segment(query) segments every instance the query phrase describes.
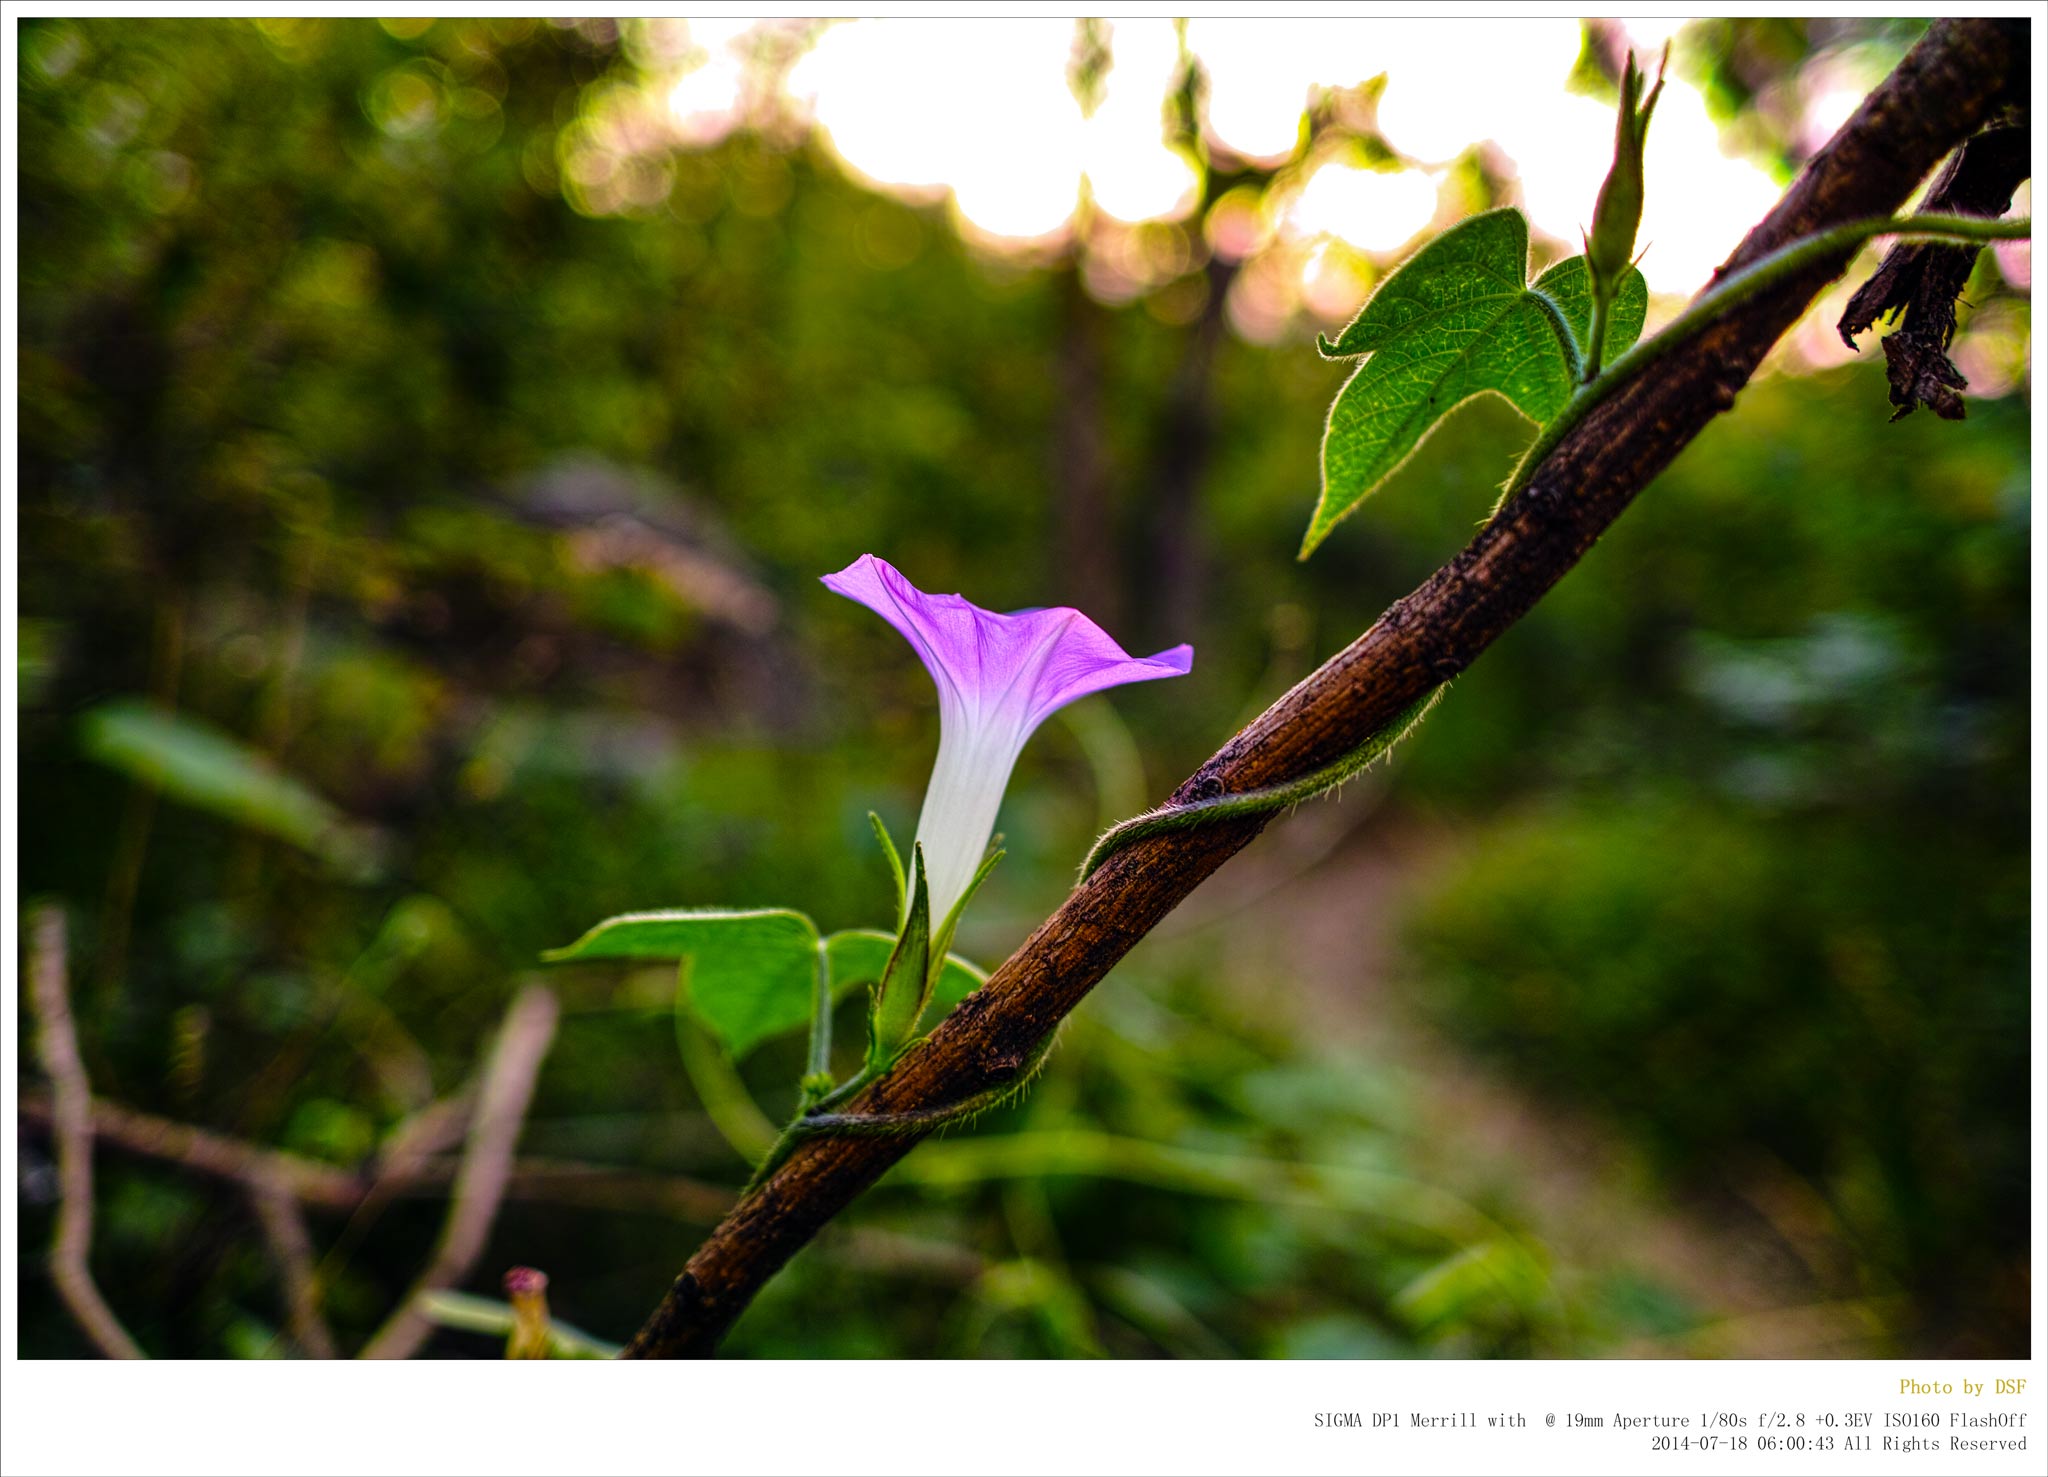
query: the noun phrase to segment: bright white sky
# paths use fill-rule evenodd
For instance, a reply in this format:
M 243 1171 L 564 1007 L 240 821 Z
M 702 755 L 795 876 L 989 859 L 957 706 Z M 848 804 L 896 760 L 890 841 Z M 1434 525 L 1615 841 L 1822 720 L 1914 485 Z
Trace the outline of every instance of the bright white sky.
M 1086 119 L 1067 82 L 1075 32 L 1069 20 L 859 21 L 832 26 L 793 71 L 788 84 L 852 171 L 885 188 L 951 192 L 964 225 L 982 238 L 1033 240 L 1062 232 L 1086 188 L 1100 210 L 1122 221 L 1174 218 L 1192 207 L 1195 176 L 1189 163 L 1162 143 L 1160 106 L 1178 64 L 1178 43 L 1171 20 L 1119 20 L 1110 30 L 1111 67 L 1102 104 Z M 1348 87 L 1388 74 L 1378 116 L 1385 136 L 1413 165 L 1390 173 L 1326 163 L 1306 184 L 1285 215 L 1294 233 L 1339 237 L 1369 254 L 1394 254 L 1437 220 L 1441 178 L 1468 145 L 1491 139 L 1521 174 L 1521 202 L 1542 233 L 1575 242 L 1611 157 L 1612 108 L 1563 90 L 1581 45 L 1579 22 L 1546 18 L 1456 23 L 1412 21 L 1195 19 L 1186 39 L 1209 75 L 1208 127 L 1214 139 L 1244 157 L 1273 160 L 1291 153 L 1312 86 Z M 1688 293 L 1702 283 L 1741 231 L 1775 200 L 1779 188 L 1761 168 L 1724 154 L 1698 91 L 1672 77 L 1649 136 L 1649 191 L 1641 240 L 1652 248 L 1642 267 L 1656 290 Z M 1631 37 L 1645 53 L 1662 45 L 1671 23 L 1635 27 Z M 730 86 L 706 79 L 702 94 L 722 98 Z
M 665 97 L 669 145 L 712 143 L 748 116 L 810 120 L 851 173 L 883 191 L 947 206 L 964 235 L 996 251 L 1063 243 L 1085 201 L 1094 209 L 1085 258 L 1091 291 L 1122 302 L 1186 269 L 1187 259 L 1152 260 L 1161 239 L 1128 229 L 1144 222 L 1183 219 L 1196 205 L 1197 172 L 1164 142 L 1162 107 L 1180 72 L 1182 43 L 1169 19 L 1106 22 L 1110 66 L 1095 108 L 1086 115 L 1071 86 L 1077 31 L 1071 19 L 859 20 L 826 25 L 771 98 L 749 52 L 804 36 L 802 24 L 731 19 L 643 22 L 630 40 Z M 1227 197 L 1203 224 L 1215 248 L 1245 261 L 1226 306 L 1239 334 L 1269 343 L 1295 330 L 1298 307 L 1330 323 L 1350 317 L 1383 270 L 1471 208 L 1454 184 L 1451 166 L 1472 145 L 1488 143 L 1515 175 L 1511 193 L 1540 233 L 1575 251 L 1612 155 L 1613 108 L 1565 89 L 1583 40 L 1578 20 L 1517 17 L 1482 21 L 1193 19 L 1185 40 L 1208 77 L 1205 125 L 1209 142 L 1246 159 L 1275 164 L 1292 155 L 1314 90 L 1350 88 L 1386 74 L 1376 122 L 1402 162 L 1385 170 L 1331 158 L 1275 188 L 1255 206 Z M 1781 192 L 1768 172 L 1726 150 L 1698 89 L 1671 74 L 1649 132 L 1641 267 L 1654 293 L 1691 296 Z M 1764 101 L 1809 149 L 1823 143 L 1891 64 L 1882 46 L 1822 51 Z M 1994 393 L 2021 372 L 2027 337 L 2023 304 L 1972 323 L 1957 349 L 1973 382 Z M 1791 360 L 1816 368 L 1851 356 L 1830 327 L 1848 287 L 1840 283 L 1789 337 Z M 1624 21 L 1628 44 L 1649 62 L 1685 21 Z M 624 207 L 650 207 L 666 190 L 658 172 L 612 192 Z M 638 124 L 604 134 L 603 153 L 660 142 Z M 2025 243 L 1998 254 L 2009 281 L 2025 284 Z M 571 162 L 609 180 L 613 157 Z
M 992 251 L 1037 254 L 1083 235 L 1078 261 L 1088 290 L 1108 304 L 1145 299 L 1154 314 L 1181 323 L 1203 306 L 1184 233 L 1139 230 L 1147 222 L 1184 221 L 1198 202 L 1195 165 L 1166 144 L 1165 107 L 1183 72 L 1182 38 L 1170 19 L 1103 21 L 1109 65 L 1086 112 L 1074 92 L 1078 28 L 1070 18 L 815 21 L 642 20 L 625 32 L 642 81 L 602 83 L 562 139 L 564 190 L 580 210 L 654 212 L 669 197 L 671 150 L 705 147 L 747 122 L 781 135 L 811 126 L 851 174 L 883 192 L 945 207 L 965 237 Z M 1202 122 L 1208 144 L 1226 155 L 1275 166 L 1295 156 L 1307 108 L 1318 92 L 1344 92 L 1384 75 L 1375 124 L 1398 158 L 1376 169 L 1341 147 L 1283 173 L 1268 190 L 1229 192 L 1198 226 L 1216 253 L 1239 263 L 1223 307 L 1240 337 L 1270 344 L 1349 319 L 1390 267 L 1476 206 L 1457 161 L 1477 144 L 1551 248 L 1575 253 L 1612 155 L 1613 107 L 1566 90 L 1585 37 L 1578 20 L 1518 17 L 1480 21 L 1193 18 L 1184 40 L 1207 80 Z M 1641 265 L 1653 294 L 1689 298 L 1781 194 L 1770 173 L 1727 148 L 1698 88 L 1671 72 L 1649 131 Z M 1758 109 L 1808 151 L 1824 143 L 1896 59 L 1884 44 L 1857 42 L 1820 51 L 1758 98 Z M 1954 353 L 1976 393 L 1999 394 L 2024 380 L 2029 338 L 2028 306 L 2015 298 L 1969 316 Z M 1851 288 L 1838 282 L 1788 335 L 1777 365 L 1818 369 L 1854 357 L 1832 328 Z M 1687 21 L 1622 21 L 1620 39 L 1649 65 Z M 1995 255 L 2009 283 L 2027 286 L 2027 243 L 2010 243 Z

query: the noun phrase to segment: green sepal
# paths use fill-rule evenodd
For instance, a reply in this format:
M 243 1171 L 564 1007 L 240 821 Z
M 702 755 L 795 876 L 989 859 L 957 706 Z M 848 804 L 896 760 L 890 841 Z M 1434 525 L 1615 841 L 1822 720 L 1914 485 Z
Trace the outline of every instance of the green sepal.
M 895 917 L 903 918 L 906 901 L 906 877 L 900 854 L 878 812 L 870 811 L 867 816 L 892 874 L 895 890 Z
M 824 942 L 833 996 L 837 1000 L 855 987 L 880 981 L 897 942 L 897 935 L 877 929 L 851 929 L 832 934 Z M 941 1011 L 948 1010 L 987 981 L 987 973 L 974 963 L 958 954 L 949 954 L 938 971 L 930 1006 Z
M 870 991 L 868 1065 L 878 1071 L 892 1062 L 911 1038 L 929 1000 L 932 988 L 930 911 L 928 891 L 921 846 L 914 846 L 911 900 L 905 922 L 878 985 Z
M 962 913 L 993 869 L 1006 854 L 1001 849 L 990 853 L 981 864 L 943 921 L 934 940 L 932 952 L 932 984 L 936 986 L 938 976 L 949 956 L 950 946 Z

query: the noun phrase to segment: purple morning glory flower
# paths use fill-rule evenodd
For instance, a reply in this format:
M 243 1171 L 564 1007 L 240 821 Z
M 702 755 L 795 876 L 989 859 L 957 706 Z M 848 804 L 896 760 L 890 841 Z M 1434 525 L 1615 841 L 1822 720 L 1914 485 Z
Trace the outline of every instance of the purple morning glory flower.
M 1184 643 L 1147 658 L 1133 658 L 1087 616 L 1072 608 L 1042 608 L 1003 614 L 982 609 L 957 594 L 927 595 L 880 558 L 865 554 L 845 569 L 822 580 L 827 587 L 876 611 L 909 641 L 934 679 L 941 705 L 940 745 L 917 829 L 925 860 L 933 920 L 946 918 L 983 860 L 1012 767 L 1029 737 L 1052 712 L 1082 697 L 1120 684 L 1183 675 L 1191 669 L 1192 648 Z

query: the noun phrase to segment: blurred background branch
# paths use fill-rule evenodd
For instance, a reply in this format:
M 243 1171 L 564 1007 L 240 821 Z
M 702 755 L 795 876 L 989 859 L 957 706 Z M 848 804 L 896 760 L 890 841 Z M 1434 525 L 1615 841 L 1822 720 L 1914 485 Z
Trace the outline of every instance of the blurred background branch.
M 106 1358 L 139 1359 L 144 1354 L 101 1295 L 90 1268 L 94 1222 L 93 1128 L 90 1087 L 79 1052 L 69 998 L 68 939 L 63 908 L 45 903 L 30 911 L 24 918 L 29 996 L 38 1024 L 38 1054 L 53 1084 L 50 1122 L 56 1152 L 60 1199 L 49 1256 L 52 1280 L 77 1323 Z
M 512 1161 L 540 1068 L 555 1033 L 559 1008 L 553 995 L 542 987 L 529 984 L 515 996 L 482 1073 L 466 1142 L 451 1194 L 447 1219 L 429 1262 L 399 1308 L 360 1351 L 363 1358 L 406 1358 L 416 1351 L 432 1328 L 419 1302 L 425 1295 L 453 1286 L 468 1275 L 482 1251 L 510 1176 Z
M 442 1155 L 413 1156 L 399 1162 L 388 1154 L 361 1170 L 351 1170 L 236 1140 L 96 1099 L 91 1116 L 99 1140 L 109 1147 L 244 1186 L 253 1198 L 265 1186 L 276 1186 L 297 1203 L 331 1211 L 352 1211 L 376 1196 L 438 1196 L 454 1183 L 462 1160 Z M 709 1223 L 722 1216 L 732 1203 L 731 1190 L 706 1181 L 571 1160 L 524 1156 L 513 1159 L 505 1191 L 507 1198 L 551 1200 L 594 1208 L 655 1207 L 684 1220 Z M 29 1089 L 19 1102 L 23 1127 L 48 1134 L 54 1125 L 50 1098 Z
M 268 1246 L 277 1265 L 285 1297 L 288 1331 L 307 1357 L 322 1359 L 334 1358 L 339 1354 L 332 1335 L 321 1314 L 313 1244 L 297 1200 L 286 1186 L 274 1181 L 251 1188 L 251 1200 Z

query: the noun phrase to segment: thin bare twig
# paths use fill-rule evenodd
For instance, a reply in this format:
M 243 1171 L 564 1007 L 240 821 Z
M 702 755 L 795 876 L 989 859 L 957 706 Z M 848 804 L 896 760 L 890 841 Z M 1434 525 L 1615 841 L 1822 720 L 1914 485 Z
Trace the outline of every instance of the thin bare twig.
M 419 1309 L 421 1295 L 451 1287 L 469 1274 L 482 1250 L 509 1180 L 514 1153 L 541 1063 L 554 1035 L 559 1009 L 552 992 L 530 984 L 515 997 L 485 1068 L 466 1146 L 455 1180 L 448 1216 L 430 1262 L 398 1309 L 361 1351 L 361 1358 L 409 1358 L 431 1333 L 433 1325 Z
M 60 1193 L 51 1253 L 51 1275 L 60 1296 L 86 1335 L 105 1357 L 127 1359 L 146 1357 L 97 1289 L 88 1266 L 94 1216 L 92 1094 L 80 1056 L 69 1003 L 66 922 L 62 908 L 50 903 L 36 908 L 28 918 L 29 957 L 28 971 L 32 1005 L 39 1023 L 39 1053 L 52 1082 L 52 1129 Z
M 143 1112 L 106 1099 L 93 1099 L 90 1112 L 98 1144 L 238 1186 L 247 1193 L 284 1278 L 291 1335 L 312 1358 L 335 1358 L 334 1344 L 318 1310 L 318 1280 L 301 1208 L 352 1213 L 372 1201 L 440 1194 L 456 1177 L 462 1161 L 436 1151 L 446 1143 L 450 1107 L 467 1100 L 457 1096 L 423 1110 L 393 1135 L 393 1145 L 369 1171 L 353 1172 Z M 540 1156 L 514 1158 L 503 1192 L 504 1200 L 660 1215 L 703 1225 L 716 1224 L 738 1199 L 731 1188 L 675 1174 Z M 970 1248 L 875 1227 L 833 1227 L 818 1244 L 825 1256 L 868 1273 L 966 1285 L 986 1272 L 989 1262 Z M 26 1131 L 52 1133 L 55 1107 L 48 1093 L 31 1088 L 19 1100 L 19 1124 Z
M 729 1188 L 674 1175 L 574 1161 L 532 1157 L 515 1159 L 506 1189 L 506 1198 L 598 1209 L 634 1210 L 665 1215 L 697 1224 L 712 1224 L 728 1212 L 738 1196 Z M 406 1185 L 407 1194 L 427 1193 L 440 1161 L 429 1161 L 419 1179 Z
M 255 1187 L 272 1182 L 283 1186 L 301 1203 L 342 1210 L 352 1209 L 368 1193 L 369 1180 L 348 1170 L 139 1111 L 99 1097 L 90 1102 L 91 1123 L 98 1139 L 109 1147 L 182 1166 L 209 1177 Z M 51 1096 L 25 1089 L 18 1104 L 21 1127 L 55 1129 L 55 1105 Z
M 267 1184 L 278 1184 L 302 1206 L 350 1213 L 372 1198 L 438 1196 L 456 1178 L 461 1160 L 441 1153 L 386 1155 L 370 1172 L 358 1173 L 135 1110 L 106 1099 L 94 1099 L 91 1109 L 97 1141 L 106 1147 L 169 1164 L 244 1187 L 253 1195 Z M 522 1156 L 513 1160 L 504 1199 L 655 1213 L 701 1224 L 714 1223 L 730 1209 L 737 1196 L 728 1188 L 678 1175 L 573 1160 Z M 19 1122 L 24 1129 L 50 1131 L 54 1107 L 48 1094 L 30 1089 L 19 1100 Z
M 375 1177 L 377 1182 L 402 1181 L 415 1172 L 418 1165 L 463 1143 L 475 1106 L 475 1086 L 467 1085 L 451 1095 L 436 1100 L 403 1119 L 388 1136 L 380 1152 Z
M 434 1156 L 461 1143 L 475 1110 L 475 1089 L 468 1085 L 456 1093 L 428 1104 L 403 1120 L 388 1138 L 379 1156 L 372 1179 L 358 1187 L 350 1204 L 351 1214 L 320 1263 L 315 1276 L 319 1286 L 330 1286 L 392 1199 L 423 1174 Z M 435 1179 L 435 1184 L 446 1184 L 450 1171 Z
M 285 1183 L 270 1181 L 251 1186 L 250 1198 L 268 1246 L 277 1265 L 285 1296 L 288 1329 L 302 1352 L 313 1359 L 331 1359 L 338 1355 L 332 1334 L 321 1315 L 313 1245 L 299 1204 Z

